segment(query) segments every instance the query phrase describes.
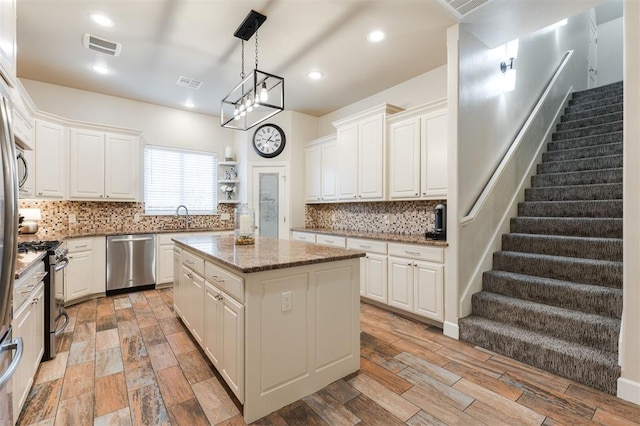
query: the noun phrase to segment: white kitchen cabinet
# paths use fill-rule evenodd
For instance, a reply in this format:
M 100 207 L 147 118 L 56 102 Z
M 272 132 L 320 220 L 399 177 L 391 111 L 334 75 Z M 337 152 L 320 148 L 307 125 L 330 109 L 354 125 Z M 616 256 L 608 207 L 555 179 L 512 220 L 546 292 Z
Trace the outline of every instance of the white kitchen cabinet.
M 337 195 L 336 190 L 337 189 L 336 182 L 337 153 L 336 136 L 332 135 L 309 142 L 305 148 L 305 164 L 306 178 L 305 182 L 306 190 L 306 202 L 311 203 L 325 201 L 334 201 Z
M 79 129 L 70 129 L 70 172 L 69 191 L 71 199 L 105 199 L 118 201 L 123 200 L 131 201 L 137 199 L 137 162 L 138 138 L 130 135 L 122 135 L 95 130 Z
M 23 148 L 26 151 L 30 151 L 34 149 L 34 142 L 33 138 L 34 130 L 33 118 L 16 105 L 14 105 L 13 112 L 13 124 L 14 136 L 16 140 L 16 144 Z
M 334 201 L 337 197 L 337 145 L 335 136 L 332 135 L 324 140 L 320 147 L 321 153 L 321 195 L 322 201 Z
M 36 147 L 36 159 L 35 163 L 36 175 L 36 196 L 40 197 L 61 198 L 65 198 L 67 185 L 67 138 L 65 128 L 61 125 L 41 120 L 36 120 L 36 129 L 35 133 Z
M 222 337 L 220 332 L 222 321 L 222 305 L 220 302 L 222 298 L 220 290 L 208 282 L 205 282 L 205 327 L 204 350 L 208 357 L 216 368 L 220 370 L 222 350 Z
M 175 292 L 175 276 L 174 271 L 176 267 L 176 259 L 175 246 L 172 240 L 173 236 L 177 236 L 180 234 L 156 234 L 156 263 L 157 267 L 156 276 L 156 285 L 170 283 L 174 282 L 174 294 Z M 178 271 L 180 270 L 178 261 Z
M 397 114 L 389 118 L 389 199 L 442 199 L 447 197 L 447 137 L 448 121 L 446 107 L 446 100 L 441 100 Z
M 64 270 L 65 278 L 65 302 L 73 301 L 99 294 L 104 294 L 106 290 L 106 247 L 105 236 L 100 237 L 80 238 L 74 238 L 67 241 L 69 264 Z
M 439 321 L 444 321 L 443 308 L 443 287 L 444 265 L 431 263 L 432 262 L 414 261 L 414 275 L 415 279 L 414 286 L 414 312 L 419 315 Z
M 386 304 L 388 300 L 387 255 L 387 243 L 382 241 L 374 240 L 368 240 L 352 238 L 348 238 L 346 246 L 349 249 L 357 250 L 366 252 L 366 256 L 360 259 L 360 292 L 361 296 Z
M 316 241 L 316 234 L 304 232 L 297 231 L 293 231 L 292 234 L 292 240 L 300 241 L 302 242 L 315 243 Z
M 305 188 L 306 188 L 305 197 L 307 202 L 312 202 L 321 201 L 321 186 L 322 182 L 321 151 L 319 145 L 305 147 L 305 169 L 306 173 Z
M 413 293 L 414 277 L 413 261 L 405 258 L 398 258 L 389 256 L 388 261 L 388 282 L 389 286 L 388 305 L 396 307 L 408 311 L 413 311 Z
M 16 76 L 16 27 L 16 4 L 17 0 L 2 0 L 0 3 L 0 72 L 5 79 L 9 82 L 12 87 L 15 84 Z
M 329 246 L 341 248 L 346 248 L 346 239 L 343 237 L 331 235 L 319 234 L 316 237 L 316 242 L 317 244 Z
M 182 308 L 184 304 L 182 300 L 183 298 L 182 271 L 181 265 L 182 263 L 181 255 L 182 253 L 182 249 L 171 244 L 172 249 L 173 261 L 172 276 L 173 274 L 173 283 L 174 311 L 177 316 L 182 316 Z
M 203 277 L 204 271 L 204 260 L 189 252 L 183 250 L 182 253 L 182 300 L 184 303 L 181 309 L 183 320 L 198 343 L 203 347 L 204 339 L 204 332 L 205 322 L 204 317 L 205 295 L 205 281 Z
M 20 198 L 29 198 L 35 195 L 35 151 L 23 151 L 23 155 L 29 167 L 27 178 L 25 182 L 19 192 Z
M 221 326 L 222 342 L 221 352 L 222 356 L 221 365 L 221 373 L 227 383 L 241 402 L 244 402 L 244 306 L 222 292 L 222 322 Z
M 390 105 L 384 104 L 365 111 L 359 114 L 333 122 L 337 132 L 337 199 L 342 201 L 379 200 L 384 200 L 386 184 L 386 125 L 387 115 L 396 113 L 402 109 Z

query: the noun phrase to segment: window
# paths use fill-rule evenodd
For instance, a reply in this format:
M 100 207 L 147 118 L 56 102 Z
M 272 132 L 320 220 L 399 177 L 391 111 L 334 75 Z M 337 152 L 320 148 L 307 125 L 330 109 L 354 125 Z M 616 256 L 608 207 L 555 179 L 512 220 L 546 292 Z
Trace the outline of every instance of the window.
M 144 155 L 144 197 L 146 214 L 161 215 L 175 214 L 176 208 L 182 204 L 187 206 L 190 214 L 215 214 L 217 210 L 217 154 L 213 153 L 175 149 L 170 148 L 146 145 Z

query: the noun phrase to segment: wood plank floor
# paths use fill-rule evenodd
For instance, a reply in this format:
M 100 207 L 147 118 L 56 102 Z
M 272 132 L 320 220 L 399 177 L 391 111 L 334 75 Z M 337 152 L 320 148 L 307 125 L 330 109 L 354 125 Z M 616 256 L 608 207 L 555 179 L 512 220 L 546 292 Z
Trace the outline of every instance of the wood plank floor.
M 504 357 L 443 336 L 439 330 L 364 303 L 361 307 L 361 367 L 359 371 L 254 423 L 261 425 L 501 425 L 563 425 L 586 424 L 621 425 L 640 424 L 640 407 L 560 377 L 549 374 Z M 17 423 L 23 425 L 243 425 L 241 412 L 209 362 L 193 342 L 173 312 L 171 288 L 127 294 L 88 301 L 68 308 L 71 321 L 60 343 L 60 352 L 55 359 L 41 364 L 33 388 Z

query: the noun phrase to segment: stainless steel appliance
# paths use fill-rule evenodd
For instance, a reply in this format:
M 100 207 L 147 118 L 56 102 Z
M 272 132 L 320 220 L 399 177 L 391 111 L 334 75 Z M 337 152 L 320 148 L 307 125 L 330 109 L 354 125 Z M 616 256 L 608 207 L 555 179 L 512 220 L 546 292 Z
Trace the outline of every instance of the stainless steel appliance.
M 2 181 L 0 185 L 0 332 L 0 425 L 13 425 L 12 378 L 22 357 L 22 339 L 12 339 L 11 323 L 13 314 L 12 308 L 17 244 L 18 220 L 18 189 L 16 155 L 13 133 L 11 126 L 11 106 L 8 94 L 0 80 L 0 164 Z
M 18 184 L 20 193 L 24 192 L 23 191 L 23 187 L 27 180 L 29 175 L 29 163 L 24 155 L 24 151 L 20 148 L 16 148 L 17 155 L 16 156 L 17 162 Z
M 155 234 L 140 234 L 136 235 L 120 235 L 107 237 L 106 257 L 107 261 L 106 292 L 108 294 L 154 288 L 156 279 Z
M 437 204 L 434 209 L 434 232 L 426 232 L 424 236 L 428 239 L 442 240 L 446 240 L 446 204 Z

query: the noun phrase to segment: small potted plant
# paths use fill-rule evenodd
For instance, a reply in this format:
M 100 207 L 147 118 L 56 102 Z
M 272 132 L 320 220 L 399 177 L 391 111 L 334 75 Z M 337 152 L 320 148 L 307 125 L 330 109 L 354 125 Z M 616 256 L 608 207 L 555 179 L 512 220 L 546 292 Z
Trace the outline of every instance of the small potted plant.
M 222 185 L 220 188 L 222 192 L 224 192 L 227 200 L 233 200 L 233 195 L 236 191 L 236 189 L 235 185 Z

